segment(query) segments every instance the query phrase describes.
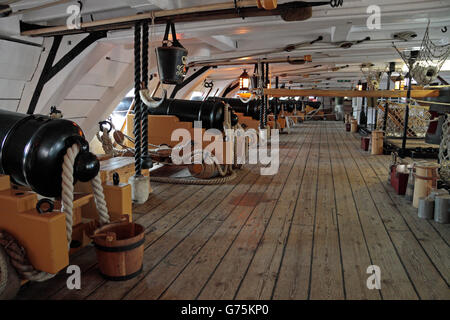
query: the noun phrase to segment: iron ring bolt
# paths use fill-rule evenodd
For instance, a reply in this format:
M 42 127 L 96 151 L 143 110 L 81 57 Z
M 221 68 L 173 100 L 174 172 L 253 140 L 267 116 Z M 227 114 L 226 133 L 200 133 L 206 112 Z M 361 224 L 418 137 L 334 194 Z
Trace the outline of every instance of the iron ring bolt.
M 112 129 L 112 123 L 108 121 L 102 121 L 100 122 L 99 123 L 99 128 L 102 133 L 103 131 L 103 129 L 105 125 L 109 125 L 108 133 L 110 133 Z
M 39 200 L 36 205 L 36 210 L 37 210 L 39 214 L 43 214 L 52 212 L 54 209 L 54 202 L 51 200 L 47 198 L 46 198 Z M 42 206 L 43 204 L 47 204 L 48 206 L 48 207 L 43 209 Z

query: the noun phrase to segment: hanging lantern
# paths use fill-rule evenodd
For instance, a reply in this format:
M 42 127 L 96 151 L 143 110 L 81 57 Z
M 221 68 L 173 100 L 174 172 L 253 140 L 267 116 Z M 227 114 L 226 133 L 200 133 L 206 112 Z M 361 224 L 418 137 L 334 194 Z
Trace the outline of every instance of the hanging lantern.
M 250 77 L 245 69 L 244 68 L 244 72 L 240 75 L 239 80 L 239 86 L 240 90 L 249 90 L 250 82 Z
M 358 91 L 362 91 L 363 90 L 363 86 L 361 82 L 362 81 L 358 81 L 357 89 Z
M 394 81 L 395 87 L 394 85 L 395 90 L 404 90 L 405 86 L 405 79 L 402 75 L 398 75 L 400 76 L 390 78 Z

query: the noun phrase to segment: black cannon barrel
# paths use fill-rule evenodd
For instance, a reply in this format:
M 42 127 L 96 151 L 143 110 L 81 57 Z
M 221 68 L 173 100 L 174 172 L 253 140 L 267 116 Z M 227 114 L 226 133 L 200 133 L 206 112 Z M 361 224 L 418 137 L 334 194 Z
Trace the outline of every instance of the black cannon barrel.
M 212 101 L 221 101 L 225 103 L 230 105 L 233 110 L 234 111 L 238 113 L 242 113 L 246 116 L 247 116 L 254 118 L 252 119 L 259 120 L 259 106 L 260 102 L 257 100 L 252 100 L 247 103 L 242 102 L 240 99 L 234 98 L 209 97 L 207 100 Z
M 321 104 L 321 102 L 306 101 L 304 102 L 305 106 L 310 106 L 312 108 L 316 109 L 320 108 Z
M 175 99 L 166 99 L 161 106 L 154 108 L 148 108 L 148 114 L 153 115 L 170 115 L 177 116 L 182 121 L 189 122 L 202 121 L 202 126 L 207 129 L 212 128 L 222 130 L 223 126 L 225 112 L 225 104 L 221 101 L 212 101 L 208 100 L 204 101 L 199 101 Z M 237 124 L 238 120 L 236 115 L 232 111 L 231 119 L 231 123 L 233 126 Z
M 0 174 L 9 175 L 13 182 L 19 185 L 27 186 L 37 193 L 47 197 L 57 197 L 61 195 L 62 171 L 63 158 L 68 148 L 77 142 L 82 150 L 75 160 L 74 175 L 74 180 L 88 181 L 97 175 L 100 167 L 97 157 L 89 152 L 89 146 L 80 127 L 71 121 L 60 119 L 53 120 L 46 116 L 40 115 L 30 115 L 0 110 Z

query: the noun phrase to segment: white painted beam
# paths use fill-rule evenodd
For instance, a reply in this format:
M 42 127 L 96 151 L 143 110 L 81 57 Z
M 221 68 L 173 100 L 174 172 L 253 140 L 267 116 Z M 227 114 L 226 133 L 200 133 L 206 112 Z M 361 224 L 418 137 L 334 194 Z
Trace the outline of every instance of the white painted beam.
M 68 75 L 63 81 L 56 84 L 57 88 L 47 101 L 43 106 L 44 112 L 50 109 L 51 106 L 59 106 L 63 102 L 66 97 L 85 75 L 101 61 L 105 56 L 107 54 L 113 49 L 112 45 L 104 43 L 97 43 L 95 46 L 86 56 Z M 78 99 L 83 99 L 85 96 L 79 96 Z
M 222 51 L 232 51 L 237 49 L 236 41 L 227 36 L 219 35 L 212 35 L 214 36 L 199 37 L 199 39 L 208 44 Z
M 334 42 L 339 42 L 346 41 L 350 33 L 352 28 L 352 24 L 350 20 L 349 22 L 335 26 L 334 25 L 331 29 L 331 41 Z

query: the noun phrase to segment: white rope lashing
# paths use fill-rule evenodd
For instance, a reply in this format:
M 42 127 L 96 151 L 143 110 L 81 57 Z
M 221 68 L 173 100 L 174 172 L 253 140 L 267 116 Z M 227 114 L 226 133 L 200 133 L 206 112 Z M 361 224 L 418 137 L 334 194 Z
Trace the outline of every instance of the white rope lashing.
M 73 170 L 76 156 L 77 156 L 80 150 L 78 144 L 73 144 L 67 151 L 63 161 L 62 182 L 62 201 L 61 212 L 64 212 L 66 216 L 66 228 L 68 244 L 70 250 L 70 244 L 72 240 L 73 216 L 73 201 L 74 187 Z M 110 219 L 103 191 L 102 182 L 99 174 L 90 182 L 92 183 L 94 199 L 99 216 L 99 221 L 102 225 L 110 222 Z
M 66 217 L 66 229 L 68 245 L 70 250 L 70 245 L 72 238 L 73 216 L 73 203 L 74 187 L 73 170 L 76 156 L 77 156 L 80 150 L 78 144 L 73 144 L 67 151 L 64 157 L 62 175 L 61 212 L 64 212 Z

